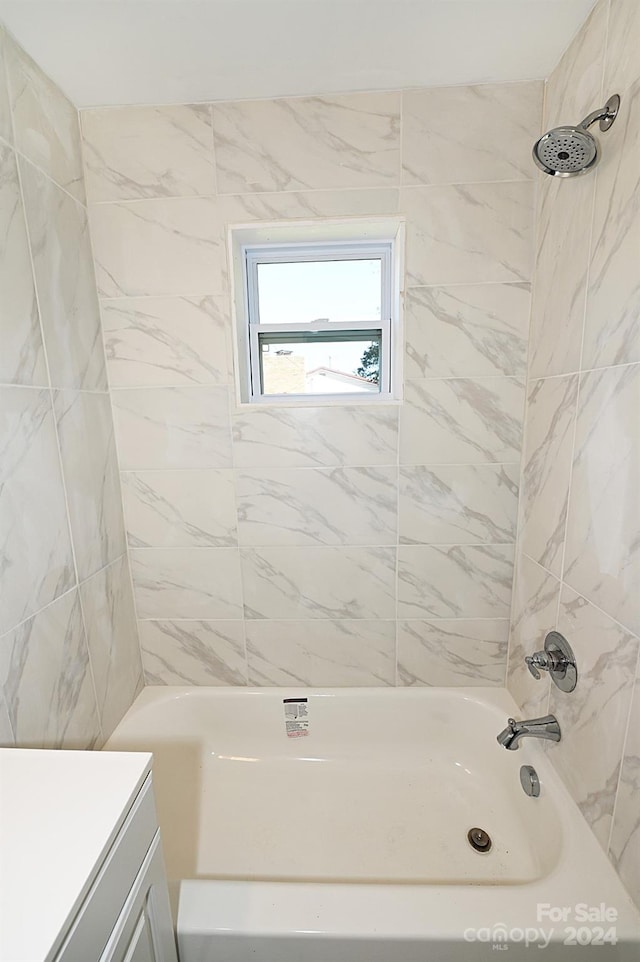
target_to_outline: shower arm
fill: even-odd
[[[603,107],[592,112],[583,119],[577,127],[586,130],[595,122],[600,121],[600,129],[604,131],[608,129],[614,121],[618,111],[620,102],[620,98],[614,94]]]
[[[606,107],[604,107],[592,112],[580,122],[579,127],[585,130],[597,121],[608,118],[610,115]]]

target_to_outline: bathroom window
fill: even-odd
[[[398,396],[399,380],[397,343],[399,326],[399,223],[370,224],[355,231],[352,222],[341,231],[334,224],[335,236],[330,238],[330,225],[322,224],[322,231],[312,227],[232,231],[234,274],[242,277],[241,290],[236,280],[236,319],[241,401],[253,403],[293,403],[337,401],[358,403],[387,401]]]

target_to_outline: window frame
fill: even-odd
[[[404,282],[404,219],[396,216],[341,220],[269,224],[259,223],[228,225],[228,236],[234,295],[233,316],[236,369],[235,377],[239,406],[244,408],[266,406],[309,406],[379,404],[398,404],[402,398],[402,298]],[[320,321],[289,324],[259,324],[258,265],[264,263],[315,262],[323,260],[350,259],[357,260],[374,258],[381,260],[381,318],[350,322]],[[260,392],[260,366],[259,333],[312,333],[325,331],[381,332],[381,383],[378,391],[269,394]]]

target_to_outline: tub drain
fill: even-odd
[[[492,846],[492,841],[488,833],[482,829],[477,827],[474,827],[468,832],[467,837],[470,844],[476,851],[483,853],[489,852]]]

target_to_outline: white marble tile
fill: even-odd
[[[233,473],[230,469],[213,470],[189,470],[125,472],[121,475],[128,542],[131,547],[231,547],[237,545],[236,506]]]
[[[588,176],[569,179],[547,177],[540,182],[537,227],[536,266],[532,305],[529,367],[530,377],[542,377],[579,371],[584,318],[595,179]]]
[[[393,685],[395,680],[395,621],[375,621],[324,620],[320,621],[247,621],[247,650],[249,670],[250,685],[303,686],[376,686]]]
[[[101,307],[110,387],[173,386],[196,384],[227,384],[232,379],[232,358],[230,305],[228,296],[203,296],[199,297],[158,297],[124,298],[103,301]]]
[[[539,680],[534,679],[526,666],[525,657],[543,648],[544,639],[548,632],[556,628],[560,590],[560,581],[525,555],[519,555],[514,580],[507,678],[507,686],[525,717],[537,717],[547,713],[550,682],[549,674],[543,674]]]
[[[416,620],[398,622],[398,684],[412,686],[503,686],[505,680],[509,623],[507,619],[492,619],[470,620],[459,620],[424,621]]]
[[[2,548],[2,563],[0,573],[0,633],[8,630],[50,603],[74,584],[75,575],[51,400],[49,391],[15,387],[0,388],[0,544]]]
[[[405,544],[509,543],[515,541],[518,499],[519,467],[518,463],[498,465],[461,465],[434,467],[418,466],[400,467],[399,540]]]
[[[148,548],[130,550],[130,558],[138,619],[240,619],[242,615],[242,596],[238,550],[231,548]]]
[[[607,30],[609,0],[598,0],[593,10],[564,54],[548,80],[545,93],[545,129],[564,124],[576,124],[591,111],[601,106],[603,62]]]
[[[578,686],[569,697],[552,684],[550,691],[550,710],[558,719],[562,733],[562,741],[550,748],[550,757],[599,841],[606,849],[609,837],[638,655],[639,640],[570,589],[563,585],[558,629],[570,642],[575,654],[578,667]]]
[[[494,376],[526,374],[527,337],[530,305],[530,287],[526,284],[483,284],[436,288],[414,288],[407,291],[405,298],[405,327],[406,349],[404,374],[406,378]]]
[[[617,793],[614,819],[610,842],[609,854],[623,882],[636,904],[640,905],[640,809],[638,805],[640,794],[640,670],[637,675],[630,714],[619,785]]]
[[[77,590],[73,590],[0,639],[0,685],[3,689],[16,742],[19,747],[37,748],[89,749],[98,746],[101,740],[99,719],[79,598]]]
[[[401,414],[400,451],[400,463],[407,464],[519,462],[524,401],[524,384],[522,378],[485,378],[480,379],[410,380],[405,383],[405,399]]]
[[[85,199],[79,125],[77,110],[59,89],[12,39],[6,36],[6,52],[11,106],[15,133],[15,145],[22,153],[46,172],[55,182],[81,201]]]
[[[105,390],[107,386],[105,364],[88,223],[85,209],[25,160],[19,162],[43,330],[52,387],[91,390]]]
[[[638,267],[640,260],[640,173],[638,161],[640,154],[640,79],[624,96],[619,115],[610,131],[603,135],[603,156],[595,186],[595,199],[592,250],[586,312],[582,369],[640,360],[640,279]],[[636,68],[640,76],[640,62]]]
[[[221,294],[225,291],[226,275],[225,234],[216,199],[209,197],[192,198],[162,198],[92,205],[90,215],[98,291],[104,297],[148,295],[188,295]]]
[[[638,412],[640,408],[640,364],[586,373],[581,378],[565,557],[564,581],[635,633],[640,633],[640,503],[638,497],[640,486],[640,433],[638,429]]]
[[[323,469],[297,468],[244,469],[236,472],[239,542],[244,545],[368,545],[395,545],[397,541],[397,469],[393,467],[340,467]]]
[[[505,618],[509,616],[513,575],[513,558],[514,550],[512,545],[495,545],[415,546],[399,546],[398,553],[398,619]]]
[[[554,574],[560,577],[565,536],[578,384],[578,374],[530,382],[527,411],[527,423],[523,461],[520,538],[523,551]]]
[[[0,301],[2,308],[0,315],[0,383],[10,383],[46,386],[48,382],[37,303],[16,163],[13,149],[0,144]]]
[[[398,409],[394,407],[353,407],[325,407],[275,408],[237,413],[232,417],[234,462],[237,467],[301,467],[347,465],[391,465],[397,463],[398,423]]]
[[[532,230],[534,217],[533,200],[533,184],[529,182],[501,183],[405,188],[400,193],[400,210],[407,215],[406,265],[408,286],[423,286],[496,282],[528,282],[532,279],[533,261]]]
[[[371,187],[394,185],[399,182],[400,152],[400,93],[392,92],[289,99],[219,103],[212,105],[218,189],[223,194],[257,191],[302,190],[310,188]]]
[[[112,398],[120,468],[126,470],[229,467],[231,463],[231,443],[227,389],[220,387],[176,388],[154,388],[113,390]]]
[[[6,67],[6,49],[9,42],[6,37],[4,29],[0,28],[0,137],[8,143],[13,143],[13,133],[11,119]]]
[[[80,593],[90,658],[103,735],[108,738],[142,688],[142,667],[129,569],[127,558],[123,556],[80,585]]]
[[[1,684],[0,687],[0,747],[15,747],[15,741],[6,703],[3,694]]]
[[[241,557],[244,592],[245,617],[252,619],[297,619],[306,618],[343,619],[391,619],[395,617],[395,580],[396,552],[394,548],[350,547],[286,547],[241,548]]]
[[[228,224],[285,219],[306,219],[324,217],[338,217],[372,215],[376,216],[397,214],[399,207],[399,190],[395,188],[373,188],[359,189],[351,189],[300,191],[279,191],[254,194],[223,195],[218,198],[219,209],[223,221]]]
[[[244,624],[240,621],[164,621],[143,621],[139,624],[146,683],[150,685],[201,685],[208,686],[247,685],[247,674],[244,635]]]
[[[640,7],[636,0],[611,0],[609,14],[605,70],[604,75],[604,88],[607,94],[615,92],[622,94],[632,84],[640,78],[640,65],[638,59],[638,51],[640,47]]]
[[[60,391],[54,393],[54,404],[75,556],[79,579],[84,580],[122,555],[126,549],[119,475],[113,431],[111,408],[108,395],[83,392]]]
[[[90,202],[134,199],[148,197],[205,195],[215,193],[215,175],[210,107],[206,103],[197,105],[143,106],[83,110],[80,115],[84,147],[86,192]]]
[[[409,90],[402,93],[402,182],[406,185],[448,184],[524,180],[532,180],[534,173],[531,162],[531,145],[539,135],[541,122],[543,84],[539,81],[521,83],[479,84]]]

